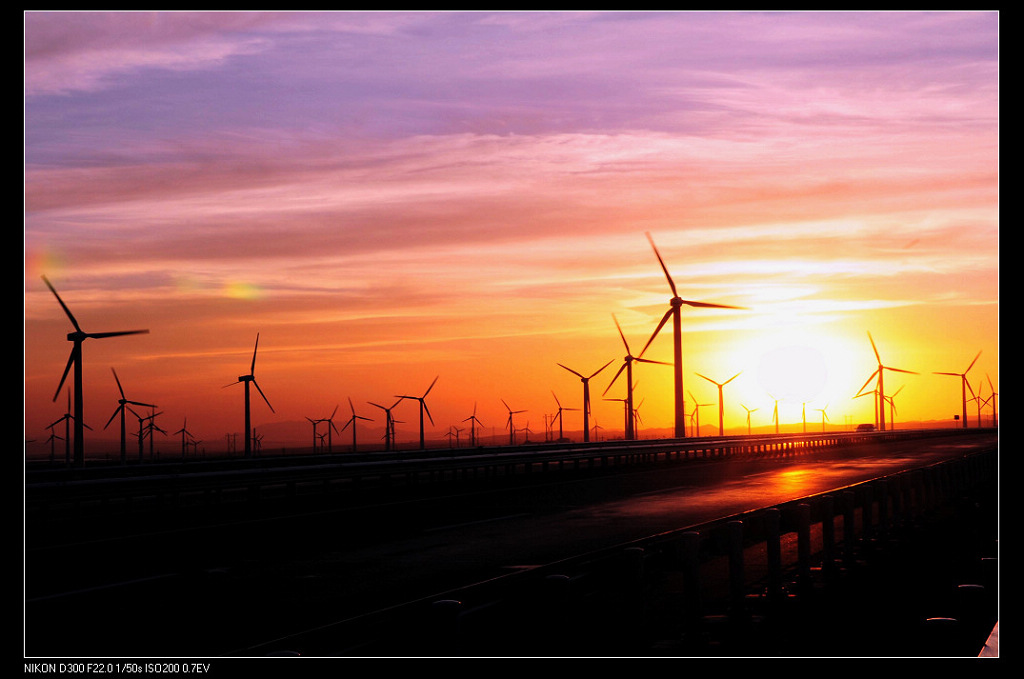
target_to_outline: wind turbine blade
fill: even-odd
[[[582,379],[587,379],[582,375],[576,371],[560,363],[557,363],[559,366],[576,375]]]
[[[112,372],[118,387],[122,399],[124,399],[125,395],[117,374],[115,368],[111,367]]]
[[[964,372],[965,375],[973,366],[980,356],[982,352],[983,351],[979,351],[972,362]]]
[[[328,421],[332,421],[335,416],[339,407],[337,404],[330,418],[328,418]]]
[[[121,404],[114,412],[104,427],[105,430],[118,414],[118,413],[122,411],[125,406]]]
[[[630,351],[628,343],[614,313],[613,315],[613,319],[627,351],[627,354],[630,354]]]
[[[146,403],[127,400],[126,399],[126,403],[128,403],[142,407],[155,408],[155,404],[150,404]]]
[[[858,391],[858,394],[863,391],[863,390],[879,373],[881,369],[876,369],[866,381]]]
[[[947,372],[933,372],[933,374],[944,375],[963,377],[963,375],[959,373]]]
[[[432,425],[434,425],[434,422],[425,401],[421,401],[421,406],[422,404],[423,409]]]
[[[738,373],[725,382],[723,383],[723,387],[726,383],[727,384],[733,380],[741,374],[742,374],[742,370],[740,373]]]
[[[505,406],[507,410],[509,410],[510,414],[512,412],[511,409],[506,402],[502,399],[500,399]]]
[[[53,399],[53,402],[55,402],[61,390],[74,361],[74,349],[72,352],[67,363],[61,379],[58,386]],[[70,392],[69,394],[69,400],[70,398]]]
[[[963,382],[964,384],[970,392],[972,396],[976,398],[976,396],[971,386],[970,385],[969,381],[964,378]]]
[[[254,347],[254,351],[251,366],[250,374],[254,375],[256,358],[256,355],[258,347],[259,338],[259,334],[258,332]]]
[[[687,300],[681,300],[682,303],[692,307],[705,308],[739,309],[745,309],[746,307],[702,302]]]
[[[612,360],[610,360],[587,378],[588,380],[592,378],[609,366],[614,360],[613,358]]]
[[[640,354],[642,356],[672,315],[674,309],[670,308],[665,314],[652,334],[650,338],[641,351]]]
[[[619,376],[625,368],[626,364],[624,363],[616,373],[611,381],[602,394],[603,397],[610,389],[612,387]]]
[[[881,361],[880,356],[872,337],[870,332],[868,332],[869,342],[870,340],[875,355],[879,365],[881,365]]]
[[[91,338],[106,338],[118,336],[141,334],[149,334],[149,329],[143,330],[117,331],[110,332],[92,333],[86,333],[86,337]]]
[[[257,389],[261,396],[270,408],[272,412],[276,412],[265,395],[262,391],[257,382],[253,379],[253,384]]]
[[[897,372],[909,374],[920,374],[917,372],[907,370],[888,367],[885,367],[885,369],[893,372]]]
[[[42,279],[47,286],[55,296],[76,330],[80,332],[82,331],[76,319],[57,292],[46,276],[42,276]]]
[[[651,236],[647,231],[646,235],[663,270],[665,274],[672,291],[673,297],[677,297],[676,287],[672,278]]]
[[[429,394],[433,387],[436,383],[439,377],[439,375],[434,378],[434,379],[424,394],[423,397],[424,398]]]
[[[718,385],[718,383],[711,379],[699,373],[695,373],[696,375],[701,377],[706,380],[713,383],[714,384]]]
[[[638,362],[664,365],[668,366],[672,366],[674,364],[661,361],[659,361],[637,357],[633,359]]]

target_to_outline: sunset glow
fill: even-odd
[[[645,233],[654,240],[682,298],[742,309],[681,308],[684,385],[702,403],[718,403],[717,383],[740,374],[724,388],[725,433],[747,433],[747,406],[754,431],[769,431],[776,397],[782,431],[818,430],[846,430],[874,419],[871,396],[854,398],[878,366],[869,332],[884,365],[916,373],[885,373],[886,396],[895,393],[895,421],[951,426],[962,408],[958,378],[936,372],[963,372],[983,400],[999,389],[999,14],[995,12],[29,12],[25,13],[25,440],[29,457],[49,455],[48,426],[67,411],[65,392],[53,398],[69,355],[71,323],[40,276],[46,276],[87,333],[147,328],[150,334],[87,340],[84,344],[85,419],[89,452],[114,451],[120,432],[103,426],[118,407],[114,368],[128,397],[157,405],[167,433],[187,427],[212,452],[243,431],[242,387],[229,385],[248,372],[259,333],[255,375],[274,412],[253,392],[253,427],[266,432],[263,449],[310,446],[309,418],[360,415],[360,443],[382,445],[383,413],[373,406],[428,389],[427,444],[447,444],[450,427],[468,428],[474,408],[484,436],[507,442],[505,400],[540,441],[558,406],[581,408],[583,386],[560,363],[586,375],[613,361],[591,384],[592,420],[601,438],[622,436],[621,379],[602,395],[626,354],[613,315],[635,355],[651,338],[673,295]],[[672,368],[634,364],[640,436],[669,435],[673,425]],[[406,400],[394,409],[399,444],[418,445],[418,403]],[[672,362],[671,326],[652,340],[643,358]],[[700,410],[701,435],[718,434],[717,406]],[[566,435],[580,441],[581,412],[564,412]],[[156,438],[162,455],[178,454],[177,437]],[[349,431],[332,435],[336,452],[352,446]],[[976,426],[977,402],[970,403],[968,425]]]

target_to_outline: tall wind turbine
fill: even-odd
[[[471,446],[476,446],[476,437],[475,430],[477,423],[482,425],[476,416],[477,405],[475,402],[472,415],[464,419],[463,422],[469,421],[471,425],[470,429],[471,437]]]
[[[632,356],[628,343],[614,314],[613,319],[626,349],[626,354],[623,364],[615,375],[602,395],[607,393],[624,370],[626,371],[626,403],[627,413],[631,413],[633,409],[633,389],[632,366],[634,362],[638,362],[667,365],[671,364],[649,359],[642,358],[643,351],[637,356]],[[625,439],[632,441],[635,437],[631,417],[627,417]]]
[[[738,373],[724,382],[723,383],[719,383],[699,373],[695,374],[714,384],[718,387],[719,399],[719,412],[720,436],[724,436],[724,403],[723,390],[724,386],[740,375],[742,373]]]
[[[87,333],[82,330],[76,319],[47,278],[42,276],[43,281],[55,296],[74,327],[74,332],[67,333],[67,340],[73,343],[71,353],[53,400],[55,402],[71,368],[73,367],[74,391],[74,463],[79,466],[84,465],[84,433],[83,429],[84,407],[82,371],[82,345],[85,340],[91,338],[99,339],[125,335],[148,334],[148,330],[141,330],[119,331],[96,333]]]
[[[116,416],[120,413],[120,443],[121,463],[126,464],[126,423],[125,410],[129,404],[150,408],[155,408],[155,405],[126,399],[124,391],[115,370],[111,368],[113,374],[121,397],[118,401],[118,406],[104,427],[105,430]]]
[[[320,419],[319,421],[327,423],[328,425],[326,433],[327,443],[327,450],[328,454],[332,454],[333,439],[332,432],[340,432],[334,424],[333,419],[336,415],[339,406],[337,404],[330,417]]]
[[[318,425],[321,420],[315,420],[307,416],[306,417],[307,421],[311,423],[312,429],[312,437],[313,435],[312,444],[312,453],[316,454],[317,446],[317,442],[319,438],[318,431]]]
[[[956,376],[960,377],[962,381],[962,428],[967,428],[967,401],[966,394],[969,389],[974,396],[973,390],[967,379],[967,374],[980,356],[982,352],[980,350],[968,367],[963,373],[945,372],[936,372],[933,374]]]
[[[589,442],[590,438],[589,427],[589,418],[591,410],[590,401],[589,381],[598,374],[610,365],[614,361],[610,360],[600,368],[590,375],[586,376],[560,363],[556,364],[579,377],[583,385],[583,430],[584,442]]]
[[[349,420],[345,423],[339,433],[343,432],[350,424],[353,428],[352,437],[352,452],[357,452],[356,429],[356,420],[372,421],[372,419],[355,415],[354,406],[350,397],[348,399],[350,405],[351,415]]]
[[[513,411],[503,399],[501,399],[509,413],[506,425],[510,433],[510,445],[515,445],[515,428],[513,422],[513,415],[525,412],[527,410],[521,410]]]
[[[247,458],[251,456],[252,450],[252,432],[250,410],[250,383],[256,386],[257,390],[272,412],[276,412],[263,392],[256,381],[254,376],[259,337],[258,332],[254,347],[254,351],[251,363],[250,374],[239,376],[237,382],[244,383],[244,422],[245,426],[244,449],[244,454]]]
[[[752,434],[751,433],[751,416],[752,412],[759,410],[759,408],[752,409],[747,407],[743,404],[740,405],[746,410],[747,414],[746,420],[748,428],[748,435]]]
[[[424,412],[429,419],[432,425],[434,424],[428,408],[425,402],[426,397],[432,389],[439,376],[436,376],[424,394],[420,397],[404,395],[402,396],[396,396],[396,398],[402,399],[415,400],[419,402],[420,406],[419,422],[420,440],[420,448],[425,450],[424,417]]]
[[[878,363],[878,368],[868,379],[858,392],[862,391],[877,374],[877,386],[878,398],[876,408],[877,406],[879,430],[885,431],[885,406],[884,373],[887,370],[893,372],[897,372],[909,374],[920,374],[915,372],[883,365],[878,350],[869,331],[868,336]]]
[[[662,258],[655,245],[650,233],[646,233],[647,237],[664,272],[673,295],[670,301],[670,307],[660,322],[649,340],[648,345],[653,341],[670,317],[673,321],[673,355],[674,377],[675,417],[675,437],[680,438],[685,437],[685,406],[683,390],[681,336],[681,315],[680,310],[682,305],[704,308],[743,309],[740,307],[707,303],[681,299],[678,295],[674,282]]]

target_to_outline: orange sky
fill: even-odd
[[[381,426],[375,403],[422,392],[438,376],[427,402],[434,420],[426,438],[437,441],[476,410],[488,433],[503,434],[507,401],[539,439],[557,404],[579,408],[583,387],[559,362],[586,374],[615,359],[591,385],[595,420],[602,428],[622,428],[622,405],[601,398],[625,353],[612,314],[635,353],[645,346],[672,296],[645,233],[650,232],[683,298],[746,307],[742,310],[683,308],[684,386],[702,403],[717,403],[717,388],[695,373],[725,382],[725,426],[745,432],[747,405],[755,427],[771,424],[772,392],[788,390],[779,406],[783,432],[800,430],[804,400],[809,429],[819,430],[825,406],[831,429],[873,420],[870,397],[852,399],[877,366],[869,331],[886,365],[921,374],[886,373],[886,393],[898,390],[896,421],[949,420],[960,411],[959,381],[934,371],[962,372],[981,350],[968,379],[986,398],[998,381],[998,14],[498,13],[340,13],[326,14],[26,14],[25,326],[25,435],[29,454],[48,450],[46,427],[65,413],[65,394],[52,401],[70,350],[70,322],[39,276],[46,275],[87,332],[147,328],[150,334],[85,341],[86,441],[116,438],[115,424],[101,431],[117,405],[116,370],[129,398],[158,404],[164,430],[188,429],[212,448],[242,429],[242,387],[223,388],[248,370],[257,333],[261,336],[255,377],[277,412],[253,401],[255,428],[293,422],[306,438],[309,417],[348,417],[347,398]],[[671,368],[643,363],[635,369],[641,429],[672,427]],[[396,408],[399,440],[417,439],[417,408],[411,401]],[[671,361],[670,327],[644,357]],[[716,405],[699,410],[703,434],[718,426]],[[580,412],[565,412],[567,430],[581,427]],[[160,438],[161,450],[177,451],[175,437]],[[623,397],[621,378],[606,397]]]

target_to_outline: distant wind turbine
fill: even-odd
[[[876,404],[878,416],[879,429],[884,432],[885,428],[885,402],[884,379],[884,372],[887,370],[891,372],[897,372],[909,374],[919,374],[915,372],[883,365],[878,351],[870,332],[867,332],[874,353],[878,362],[877,370],[871,375],[858,392],[862,392],[865,387],[877,376],[877,385],[878,399]]]
[[[471,415],[463,420],[463,422],[470,422],[470,435],[471,433],[470,443],[471,447],[475,447],[477,439],[476,438],[475,429],[477,424],[483,425],[476,416],[477,404],[474,402],[474,407]]]
[[[395,421],[391,412],[402,400],[400,397],[391,407],[385,407],[376,403],[368,402],[369,404],[379,408],[384,411],[386,415],[385,436],[385,451],[391,451],[394,444],[395,431],[394,428]]]
[[[420,405],[419,414],[420,449],[425,449],[424,416],[424,412],[432,425],[434,424],[428,408],[426,407],[425,399],[436,383],[439,376],[436,376],[424,394],[420,397],[404,395],[402,396],[396,396],[396,398],[418,401]]]
[[[76,419],[71,410],[71,396],[69,391],[67,395],[68,400],[67,411],[60,418],[46,428],[54,427],[63,420],[65,423],[65,436],[63,440],[65,441],[65,461],[68,466],[72,461],[70,442],[71,438],[70,428],[70,424],[72,420]],[[92,428],[83,423],[82,427],[92,430]]]
[[[560,363],[556,364],[579,377],[583,385],[583,430],[584,442],[589,442],[589,418],[591,410],[589,383],[590,380],[610,365],[613,361],[611,360],[587,377],[578,372]]]
[[[513,422],[513,415],[528,411],[522,410],[513,411],[503,399],[501,399],[509,413],[506,425],[510,433],[510,445],[515,445],[515,428]]]
[[[746,420],[748,428],[748,435],[752,434],[751,433],[751,414],[760,408],[755,408],[751,409],[742,404],[740,405],[746,410],[747,414]]]
[[[191,433],[187,429],[187,417],[183,419],[183,428],[173,433],[176,435],[181,433],[181,442],[182,458],[184,460],[188,443],[187,439],[193,438]],[[122,425],[123,423],[123,413],[122,415]]]
[[[554,391],[552,390],[552,395],[556,402],[557,408],[557,412],[555,416],[558,420],[559,425],[559,441],[564,440],[563,427],[563,417],[562,415],[563,411],[575,411],[575,408],[564,408],[562,407],[558,398]]]
[[[988,374],[986,374],[986,379],[988,380],[991,392],[990,400],[992,405],[992,427],[997,427],[997,418],[996,399],[997,393],[994,388],[992,381]]]
[[[250,457],[252,452],[252,445],[251,438],[253,429],[251,425],[250,406],[250,383],[256,386],[257,390],[272,412],[276,412],[263,392],[256,381],[254,376],[259,337],[259,332],[257,335],[249,374],[238,377],[237,382],[244,383],[244,422],[245,426],[244,449],[244,453],[245,457]],[[231,386],[236,383],[232,383],[224,387]]]
[[[723,390],[724,386],[740,375],[742,373],[738,373],[724,382],[723,383],[719,383],[699,373],[695,373],[700,377],[716,385],[718,389],[719,399],[719,435],[724,437],[724,403]]]
[[[96,333],[87,333],[82,330],[76,319],[47,278],[42,276],[43,281],[54,295],[74,327],[74,332],[67,333],[67,340],[73,343],[71,353],[53,400],[55,402],[71,368],[73,367],[74,391],[74,463],[78,466],[84,465],[84,433],[83,429],[84,407],[82,369],[83,355],[82,350],[83,342],[87,339],[94,338],[99,339],[119,336],[139,334],[148,334],[148,330],[141,330],[119,331]]]
[[[968,367],[963,373],[945,372],[936,372],[933,374],[956,376],[960,377],[962,382],[962,428],[967,428],[967,399],[966,394],[969,389],[974,396],[973,390],[967,379],[967,374],[980,356],[983,351],[979,351]]]
[[[779,399],[770,394],[769,393],[770,398],[774,401],[773,416],[773,420],[775,425],[775,433],[778,434],[779,432],[779,414],[778,407]]]
[[[901,385],[892,395],[885,397],[890,407],[890,412],[889,429],[894,431],[896,409],[895,407],[894,400],[898,393],[903,389],[905,385]]]
[[[681,299],[678,295],[674,282],[650,234],[646,233],[647,237],[667,279],[673,295],[670,301],[670,307],[648,341],[648,347],[671,316],[673,323],[673,355],[674,377],[675,417],[675,437],[680,438],[685,437],[685,406],[683,390],[683,384],[681,338],[681,315],[680,310],[683,305],[704,308],[743,309],[740,307],[707,303]],[[642,356],[647,346],[641,352]]]
[[[356,420],[373,421],[372,419],[356,415],[351,398],[349,396],[348,401],[350,405],[351,416],[349,419],[343,426],[339,433],[343,432],[350,424],[353,430],[352,433],[352,453],[357,452],[356,427]]]
[[[626,354],[623,364],[612,379],[602,395],[607,393],[624,370],[626,371],[626,409],[630,414],[633,410],[633,389],[632,366],[634,362],[638,362],[665,365],[671,364],[649,359],[642,358],[643,351],[637,356],[633,356],[622,330],[614,314],[613,319],[626,349]],[[627,417],[625,439],[630,440],[635,439],[631,417]]]
[[[826,404],[823,408],[817,409],[816,410],[822,413],[822,432],[824,433],[826,428],[826,424],[825,424],[828,419],[826,411],[829,404]]]
[[[694,409],[690,417],[695,420],[695,426],[691,423],[692,435],[696,437],[700,437],[699,412],[699,408],[715,405],[711,403],[698,403],[692,392],[687,391],[694,403]]]
[[[155,405],[126,399],[124,391],[115,370],[111,368],[113,374],[121,397],[118,401],[118,406],[104,427],[105,430],[116,416],[120,413],[120,443],[121,463],[126,464],[126,423],[125,410],[129,404],[142,407],[155,408]]]

